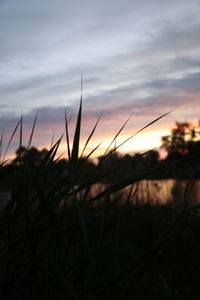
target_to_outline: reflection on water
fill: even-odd
[[[167,180],[143,180],[135,184],[132,188],[132,201],[139,203],[150,202],[157,204],[157,203],[162,204],[168,203],[172,203],[176,205],[180,205],[184,203],[185,193],[188,185],[188,181],[184,180],[179,180],[169,179]],[[189,205],[193,205],[200,202],[200,180],[194,180],[191,191],[186,198],[189,203]],[[0,211],[11,198],[11,191],[0,191]],[[106,185],[102,183],[98,183],[93,185],[89,194],[93,197],[98,194],[105,189]],[[127,196],[130,195],[130,191],[131,187],[129,186],[124,190],[120,193],[122,198],[127,199]],[[116,199],[116,195],[113,195],[112,199]]]
[[[149,200],[154,202],[155,203],[163,203],[172,202],[175,204],[179,205],[179,204],[183,203],[185,196],[186,190],[188,187],[188,181],[184,180],[178,180],[170,179],[168,180],[147,180],[141,181],[138,187],[138,191],[137,196],[139,201],[147,201]],[[191,191],[191,193],[186,198],[188,202],[189,200],[190,204],[193,204],[199,202],[200,202],[200,180],[196,180],[193,185]]]
[[[145,202],[149,201],[153,203],[158,203],[162,204],[169,203],[173,203],[176,205],[180,205],[183,203],[185,196],[184,196],[188,185],[188,181],[184,180],[179,180],[170,179],[166,180],[144,180],[134,185],[133,190],[133,201],[140,202]],[[196,203],[200,203],[200,180],[194,180],[192,188],[190,194],[186,198],[190,205],[194,205]],[[93,187],[92,194],[95,195],[101,191],[106,187],[101,182]],[[124,195],[126,195],[130,192],[130,187],[125,189]]]

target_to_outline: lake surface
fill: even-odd
[[[135,184],[132,189],[133,201],[141,203],[142,202],[149,202],[163,204],[170,203],[174,203],[175,205],[179,205],[183,204],[185,198],[189,203],[189,205],[194,205],[200,202],[200,180],[196,180],[192,182],[191,190],[189,196],[185,197],[185,193],[188,186],[188,181],[184,180],[179,180],[169,179],[167,180],[143,180]],[[11,191],[0,191],[0,211],[4,207],[7,202],[11,199]],[[91,194],[94,196],[105,189],[105,184],[99,183],[92,186]],[[128,187],[122,191],[121,194],[126,200],[126,198],[130,191],[130,187]]]
[[[173,202],[173,203],[178,205],[183,203],[184,199],[188,201],[192,205],[196,203],[200,202],[200,180],[196,180],[190,183],[185,180],[179,180],[170,179],[166,180],[145,180],[140,182],[138,189],[138,200],[142,200],[146,201],[149,199],[154,202],[161,203]]]
[[[164,204],[169,203],[173,203],[176,205],[181,205],[185,198],[189,202],[190,206],[200,202],[200,180],[196,180],[189,183],[185,180],[180,180],[169,179],[165,180],[143,180],[133,186],[132,194],[134,192],[133,201],[140,202],[148,202]],[[105,186],[101,182],[93,187],[92,194],[94,195],[103,190],[104,190]],[[123,192],[125,196],[129,193],[131,187],[127,187]],[[188,194],[188,187],[190,192]]]

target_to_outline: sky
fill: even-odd
[[[160,147],[161,136],[169,134],[176,121],[197,122],[200,116],[200,0],[170,0],[166,1],[156,0],[87,0],[83,1],[79,0],[42,0],[0,0],[0,131],[4,130],[4,149],[21,115],[23,115],[23,143],[27,143],[35,115],[38,111],[38,119],[33,144],[39,148],[50,147],[53,133],[56,140],[64,130],[64,113],[66,108],[68,116],[72,116],[70,134],[72,134],[81,94],[81,73],[83,77],[83,95],[82,146],[99,116],[103,112],[99,125],[92,141],[89,145],[88,151],[103,141],[98,153],[99,156],[130,115],[133,114],[127,125],[117,140],[117,145],[156,118],[172,110],[172,112],[136,136],[120,148],[123,153],[131,153]],[[20,134],[16,134],[10,149],[10,153],[18,147]],[[63,143],[60,151],[64,151],[67,146]]]

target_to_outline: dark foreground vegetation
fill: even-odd
[[[198,167],[200,164],[200,124],[195,126],[186,122],[177,122],[175,127],[171,130],[171,135],[162,137],[162,147],[166,150],[167,154],[165,159],[160,159],[158,151],[152,150],[142,154],[138,153],[134,155],[127,154],[123,156],[115,149],[110,150],[105,160],[104,155],[99,157],[96,165],[88,156],[86,160],[83,154],[78,160],[79,168],[81,170],[76,177],[75,183],[78,184],[93,175],[94,171],[96,176],[98,175],[101,181],[106,182],[116,182],[120,180],[120,178],[130,177],[139,171],[148,169],[153,167],[153,171],[145,175],[142,179],[170,179],[187,180],[193,172],[193,178],[200,179],[200,171]],[[28,149],[24,146],[20,146],[16,152],[16,157],[10,162],[5,165],[2,165],[0,171],[0,190],[10,190],[12,181],[14,180],[15,172],[16,168],[20,168],[25,162],[32,166],[38,167],[44,158],[49,154],[47,149],[38,150],[36,147],[29,147]],[[70,164],[70,160],[58,158],[56,162],[49,171],[57,175],[57,180],[61,179],[69,172]]]
[[[72,150],[69,146],[68,121],[66,116],[66,134],[68,154],[68,162],[55,159],[61,138],[48,150],[36,154],[31,146],[35,124],[31,133],[27,148],[22,148],[22,118],[15,129],[20,129],[20,147],[16,158],[10,167],[12,169],[6,181],[11,192],[11,199],[1,207],[0,218],[0,291],[2,299],[16,300],[29,299],[38,300],[53,299],[124,299],[182,299],[198,299],[200,295],[200,227],[199,208],[198,204],[191,206],[190,195],[194,179],[198,171],[199,165],[198,156],[192,173],[187,175],[189,179],[183,203],[178,206],[172,204],[166,205],[154,205],[150,203],[137,203],[137,182],[142,179],[149,178],[154,174],[163,172],[167,167],[154,162],[142,167],[135,166],[131,171],[124,174],[121,167],[117,171],[117,166],[113,162],[116,158],[116,149],[106,151],[99,161],[98,165],[91,164],[88,160],[92,152],[85,159],[83,154],[80,160],[79,149],[81,118],[81,104],[74,136]],[[95,194],[91,193],[92,186],[99,181],[105,182],[105,189]],[[1,162],[1,172],[9,171],[3,167],[5,160]],[[129,192],[124,194],[123,189],[129,186]],[[94,128],[87,141],[86,146],[93,134]],[[105,167],[106,162],[112,166]],[[62,165],[63,172],[59,172]]]

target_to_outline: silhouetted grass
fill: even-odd
[[[199,239],[199,233],[200,225],[198,207],[192,209],[188,206],[187,199],[190,188],[186,191],[185,204],[182,208],[177,208],[170,205],[154,205],[150,203],[137,203],[135,199],[137,191],[135,187],[137,182],[153,172],[152,168],[133,175],[129,178],[122,178],[117,182],[108,184],[103,191],[93,195],[91,191],[92,186],[110,174],[99,172],[100,163],[93,171],[89,178],[81,178],[85,163],[98,146],[84,158],[84,152],[94,133],[98,123],[98,119],[87,140],[81,156],[79,152],[81,125],[82,103],[81,99],[71,150],[70,148],[69,121],[65,113],[65,128],[68,158],[67,173],[64,177],[60,176],[58,167],[59,161],[56,157],[59,146],[63,137],[54,143],[38,165],[31,164],[29,160],[25,158],[16,163],[14,175],[12,179],[11,199],[0,212],[0,288],[2,299],[100,299],[196,299],[199,293],[200,269],[199,252],[200,248]],[[13,132],[6,148],[1,164],[2,167],[6,161],[6,155],[16,131],[20,128],[20,135],[19,146],[23,145],[22,117]],[[126,121],[106,151],[101,162],[107,159],[120,145],[110,151],[110,147],[126,125]],[[31,132],[26,151],[30,149],[37,120],[36,116]],[[123,189],[128,186],[132,187],[127,195],[123,195]],[[148,124],[143,129],[162,118],[165,114]],[[0,145],[4,142],[2,134]]]

